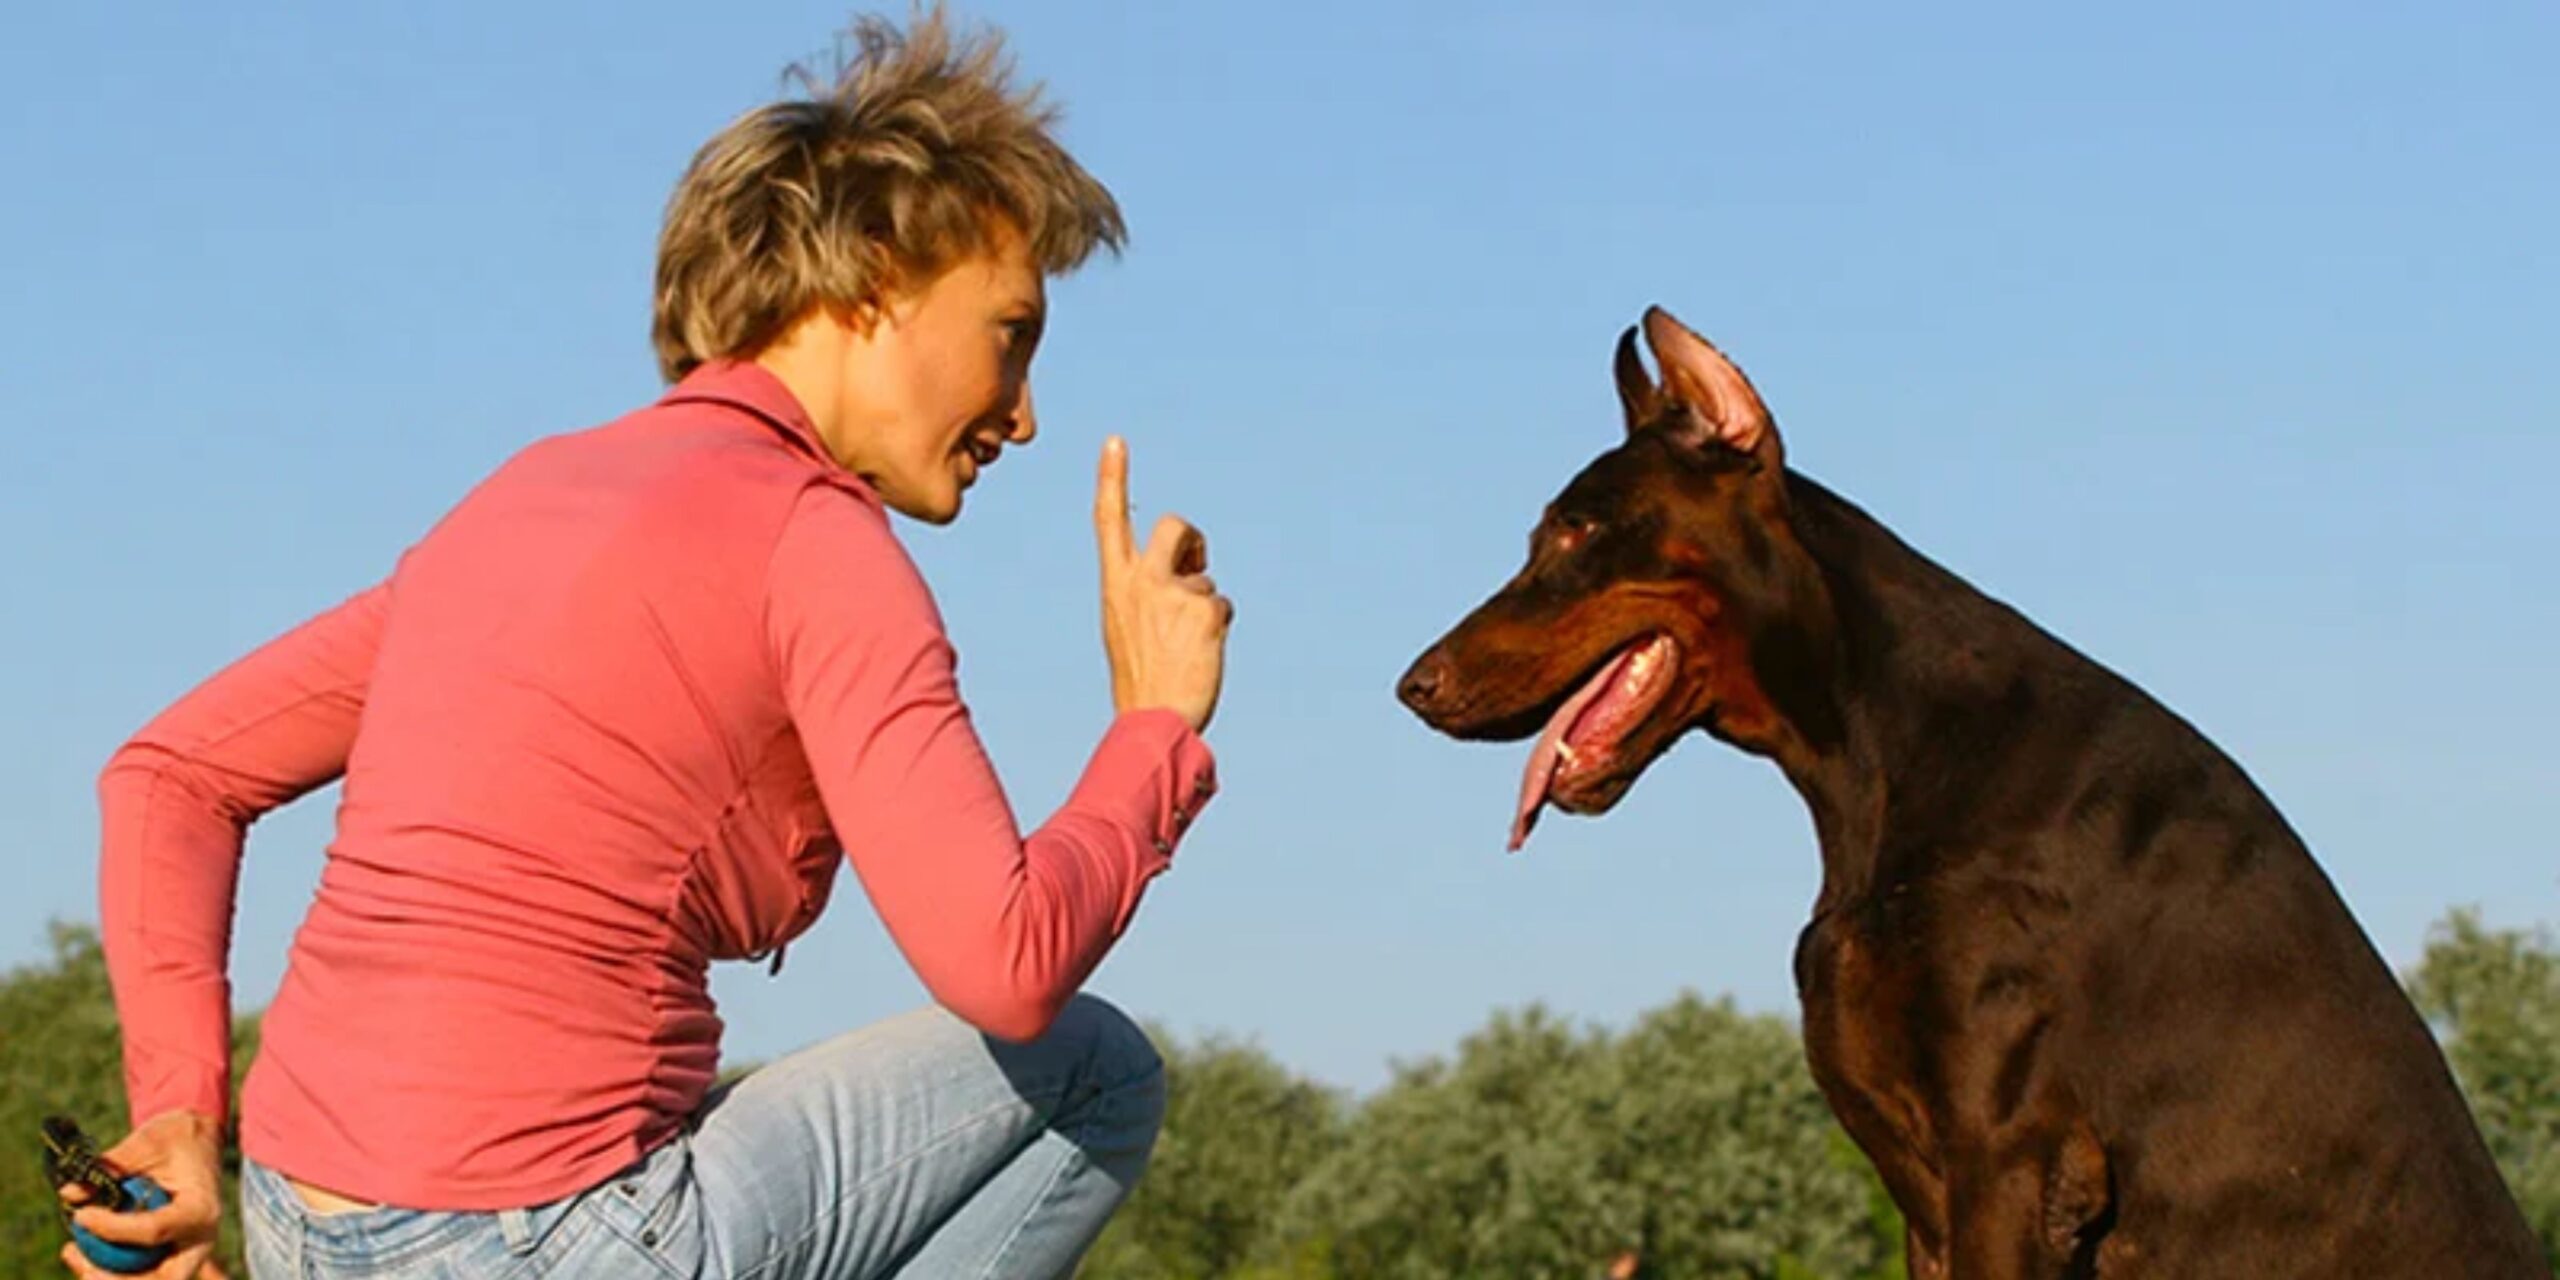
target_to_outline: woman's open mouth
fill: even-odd
[[[1669,692],[1678,666],[1679,646],[1667,633],[1655,632],[1623,648],[1580,689],[1563,702],[1535,741],[1527,762],[1508,848],[1515,851],[1522,847],[1544,803],[1572,810],[1590,785],[1611,776],[1627,762],[1620,749]]]

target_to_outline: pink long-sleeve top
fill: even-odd
[[[358,1198],[418,1208],[483,1210],[539,1204],[595,1184],[674,1134],[714,1080],[721,1026],[706,984],[708,962],[768,953],[806,928],[826,904],[840,855],[850,860],[895,942],[938,1002],[991,1034],[1020,1040],[1039,1033],[1105,954],[1213,787],[1209,749],[1171,712],[1131,712],[1111,725],[1065,806],[1025,840],[958,697],[954,654],[925,586],[868,486],[831,462],[788,389],[756,365],[724,362],[696,371],[655,405],[602,427],[538,442],[498,469],[403,557],[389,579],[265,646],[189,693],[116,753],[103,775],[102,919],[135,1122],[175,1108],[227,1116],[230,923],[246,829],[259,814],[343,775],[336,835],[244,1088],[240,1139],[249,1156],[292,1177]]]

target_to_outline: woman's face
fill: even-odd
[[[841,427],[830,444],[846,467],[866,479],[889,507],[927,523],[946,524],[959,514],[963,494],[1009,443],[1028,443],[1036,433],[1028,371],[1045,323],[1045,287],[1021,236],[1005,229],[985,253],[959,262],[921,288],[861,309],[847,330],[835,420]]]

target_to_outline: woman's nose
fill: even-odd
[[[1009,417],[1010,427],[1006,438],[1013,443],[1026,444],[1033,440],[1037,432],[1036,418],[1029,385],[1027,380],[1022,387]]]

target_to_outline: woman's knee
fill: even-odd
[[[1050,1034],[1066,1036],[1086,1048],[1097,1078],[1105,1084],[1159,1074],[1164,1066],[1159,1051],[1140,1025],[1111,1002],[1089,994],[1080,993],[1070,998],[1053,1024]]]
[[[1062,1009],[1050,1032],[1085,1047],[1089,1077],[1102,1090],[1124,1094],[1122,1108],[1141,1113],[1150,1132],[1161,1124],[1165,1104],[1164,1065],[1161,1054],[1142,1027],[1118,1007],[1098,997],[1079,993]]]

